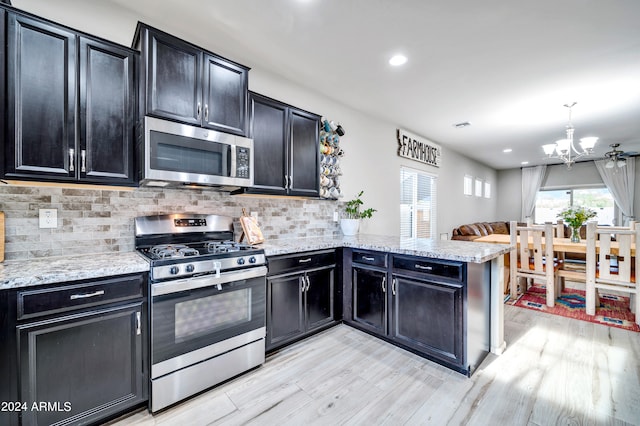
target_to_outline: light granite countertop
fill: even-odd
[[[264,249],[267,256],[287,254],[305,251],[344,247],[372,250],[400,254],[477,263],[482,263],[493,259],[510,251],[510,246],[503,244],[478,243],[466,241],[421,239],[402,239],[398,237],[360,234],[356,236],[313,237],[294,239],[286,239],[270,242],[266,242],[260,245]]]
[[[260,244],[267,256],[273,256],[315,250],[343,247],[366,249],[385,252],[476,263],[483,263],[510,251],[510,245],[481,243],[462,241],[415,239],[401,239],[397,237],[370,235],[359,235],[351,237],[313,237],[294,239],[286,239]],[[44,258],[31,260],[9,261],[0,264],[0,290],[104,277],[125,274],[149,271],[149,262],[136,252],[119,252],[113,253]]]
[[[136,252],[117,252],[113,253],[54,257],[29,260],[7,261],[0,263],[0,290],[49,284],[119,275],[124,274],[144,272],[149,270],[149,262]]]

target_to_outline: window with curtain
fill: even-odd
[[[612,194],[605,188],[592,188],[540,190],[537,195],[534,213],[534,223],[555,222],[558,220],[557,214],[562,210],[570,206],[582,206],[587,207],[595,211],[598,215],[594,218],[599,224],[608,225],[614,225],[617,212]]]
[[[433,238],[436,234],[436,192],[437,176],[432,174],[427,173],[408,168],[401,167],[401,213],[400,217],[401,221],[400,237],[404,238]]]

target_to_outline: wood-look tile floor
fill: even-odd
[[[112,423],[117,426],[134,425],[379,425],[640,425],[640,334],[632,332],[505,305],[505,336],[508,348],[501,356],[490,355],[470,379],[345,325],[338,326],[289,347],[268,358],[262,367],[153,416],[146,411],[140,411]]]

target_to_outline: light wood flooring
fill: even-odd
[[[490,355],[470,379],[345,325],[338,326],[291,346],[268,358],[262,367],[155,415],[140,411],[112,423],[117,426],[134,425],[379,425],[629,425],[640,425],[640,334],[628,331],[537,312],[507,305],[505,309],[505,335],[507,350],[500,356]]]

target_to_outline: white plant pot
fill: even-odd
[[[343,235],[348,236],[352,236],[357,234],[359,229],[360,219],[349,219],[343,218],[340,222],[341,228]]]

